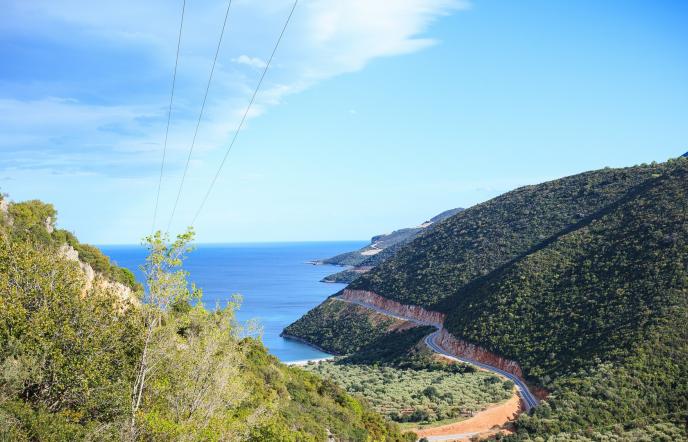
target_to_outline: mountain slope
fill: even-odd
[[[136,414],[137,432],[128,432],[132,418],[132,392],[142,350],[146,342],[145,313],[155,307],[138,303],[124,303],[110,284],[90,284],[80,262],[65,255],[53,225],[55,213],[51,206],[35,201],[0,206],[0,236],[0,440],[22,441],[123,440],[154,440],[341,441],[368,440],[393,441],[416,440],[412,435],[406,436],[367,406],[332,383],[296,368],[287,367],[269,354],[258,340],[242,337],[230,308],[210,313],[199,302],[196,306],[175,302],[165,312],[152,340],[161,338],[162,346],[154,347],[158,358],[150,369],[142,407]]]
[[[447,314],[445,326],[453,336],[519,363],[527,380],[550,391],[549,398],[530,415],[521,416],[511,439],[592,440],[686,440],[688,390],[688,159],[681,158],[661,164],[595,171],[513,191],[461,213],[405,246],[393,257],[351,284],[348,288],[371,291],[407,305],[418,305]],[[317,320],[331,330],[357,327],[357,323],[332,321],[325,317]],[[352,352],[384,338],[366,336],[357,343],[346,343]],[[302,329],[309,328],[305,317],[295,323]]]
[[[483,276],[509,261],[516,258],[541,242],[619,199],[632,188],[651,178],[665,169],[661,164],[620,169],[606,169],[585,173],[515,190],[466,210],[440,224],[433,230],[422,234],[392,257],[351,284],[349,288],[373,291],[380,295],[400,302],[433,308],[437,303],[455,293],[460,287],[478,277]]]
[[[418,305],[445,312],[452,306],[442,306],[443,299],[454,299],[463,286],[489,273],[524,254],[537,245],[621,198],[630,190],[667,170],[667,164],[653,164],[620,169],[602,169],[515,190],[463,211],[437,225],[433,230],[420,235],[416,239],[402,247],[396,254],[350,284],[347,288],[370,291],[404,304]],[[338,331],[350,328],[367,329],[366,320],[351,322],[352,314],[347,322],[328,316],[325,311],[317,308],[288,327],[290,333],[335,353],[351,352],[371,343],[375,338],[374,334],[359,334],[357,340],[339,346],[336,341],[322,339],[327,335],[336,335]],[[299,331],[311,331],[301,336]]]
[[[405,244],[417,237],[420,233],[433,228],[440,222],[460,212],[463,208],[455,208],[443,212],[426,221],[417,227],[400,229],[387,234],[373,236],[370,244],[358,250],[344,253],[315,262],[319,264],[325,264],[347,266],[353,266],[353,268],[332,274],[324,278],[322,282],[332,282],[347,283],[351,282],[361,275],[393,255]]]
[[[465,287],[444,305],[450,309],[445,325],[452,334],[519,362],[528,378],[553,390],[546,411],[537,411],[518,425],[534,434],[581,431],[581,427],[603,428],[607,425],[632,423],[638,426],[662,423],[680,426],[688,417],[688,251],[688,163],[636,188],[627,198],[603,211],[583,225],[548,242],[536,251]]]

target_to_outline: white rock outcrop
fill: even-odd
[[[67,260],[77,262],[85,277],[84,295],[96,285],[104,290],[109,291],[117,295],[121,300],[131,304],[138,305],[140,302],[131,288],[121,283],[110,280],[99,274],[92,268],[90,264],[80,261],[78,251],[74,249],[71,245],[64,243],[59,250],[59,255]]]
[[[49,216],[48,216],[45,221],[45,225],[44,226],[47,232],[50,234],[54,232],[54,227],[52,218]]]

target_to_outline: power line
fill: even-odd
[[[166,231],[169,231],[172,222],[176,212],[188,170],[199,128],[204,112],[208,95],[214,72],[227,22],[230,10],[232,4],[232,0],[229,0],[226,11],[216,50],[206,87],[204,96],[191,143],[178,191],[170,218],[168,222]]]
[[[203,208],[217,180],[231,150],[236,141],[245,121],[258,93],[276,52],[288,26],[299,0],[295,0],[293,5],[267,62],[256,87],[241,119],[239,124],[236,129],[233,137],[216,172],[206,193],[203,198],[201,203],[192,221],[191,226],[195,225],[195,223]]]
[[[151,235],[155,229],[157,215],[164,167],[166,157],[166,153],[171,117],[171,113],[175,88],[178,63],[179,59],[180,48],[185,11],[186,0],[183,0],[182,11],[180,22],[174,70],[173,75],[168,112],[168,116],[164,140],[162,161],[161,163],[159,179],[152,224]]]

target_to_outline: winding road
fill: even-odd
[[[406,317],[387,311],[376,306],[362,301],[345,299],[338,296],[334,298],[340,301],[358,305],[388,316],[417,324],[435,327],[437,330],[429,335],[424,340],[425,344],[433,351],[449,359],[458,361],[470,364],[489,371],[513,381],[515,385],[524,405],[526,412],[538,404],[538,400],[530,391],[527,386],[519,377],[493,366],[479,362],[475,360],[463,357],[453,354],[442,348],[439,344],[437,339],[443,328],[442,323],[436,323],[420,321],[414,318]]]

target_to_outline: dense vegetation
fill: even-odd
[[[9,235],[16,239],[29,239],[42,245],[57,248],[66,244],[72,247],[78,252],[80,260],[88,264],[97,272],[109,279],[123,284],[136,291],[141,288],[131,271],[114,265],[107,256],[94,246],[80,243],[72,233],[66,230],[58,229],[54,227],[57,217],[57,212],[51,204],[47,204],[37,200],[8,203],[7,218],[4,222]]]
[[[519,429],[533,434],[581,431],[581,427],[604,428],[619,425],[623,428],[673,423],[684,432],[688,413],[688,236],[688,161],[671,164],[662,175],[636,188],[620,201],[597,214],[584,225],[544,243],[537,251],[462,289],[445,324],[451,332],[519,361],[528,377],[554,391],[548,404],[519,422]]]
[[[552,394],[531,414],[520,417],[513,440],[688,440],[686,424],[688,420],[688,159],[681,158],[666,163],[595,171],[516,190],[462,212],[415,239],[389,259],[351,284],[352,288],[371,290],[402,303],[422,305],[449,314],[445,326],[455,335],[520,363],[529,382],[546,387]],[[358,325],[316,316],[310,319],[335,329]],[[348,346],[357,350],[372,343],[367,339]],[[384,335],[374,339],[383,343]]]
[[[342,359],[343,363],[358,364],[385,364],[408,368],[419,367],[426,367],[431,364],[430,352],[422,341],[427,335],[435,331],[435,327],[423,326],[418,326],[410,328],[386,333],[373,340]],[[413,364],[416,360],[420,360],[417,364]],[[468,369],[472,366],[462,366]],[[460,364],[454,364],[456,368]]]
[[[443,212],[435,216],[418,227],[407,228],[396,230],[388,234],[383,234],[372,237],[371,244],[355,251],[347,252],[318,262],[325,264],[347,266],[351,266],[357,269],[366,271],[382,262],[392,256],[405,244],[411,241],[423,231],[432,229],[440,222],[456,214],[463,210],[462,208],[455,208]],[[355,272],[350,269],[332,274],[322,279],[326,282],[350,283],[360,276],[361,272]],[[374,250],[380,250],[376,254],[370,255],[364,253]]]
[[[461,212],[440,223],[432,230],[421,235],[390,258],[350,284],[349,288],[371,290],[386,297],[407,304],[422,305],[431,309],[449,312],[467,290],[461,290],[464,286],[486,276],[510,262],[524,256],[550,238],[583,224],[594,214],[620,199],[637,186],[662,174],[672,166],[668,164],[654,164],[621,169],[604,169],[518,189]],[[292,334],[329,349],[341,352],[339,348],[327,346],[331,339],[321,339],[325,335],[334,335],[345,329],[368,329],[370,321],[364,310],[357,315],[332,314],[318,306],[298,321],[298,327],[292,328]],[[353,353],[379,336],[379,332],[372,339],[368,332],[360,334],[361,341],[347,340],[347,348]],[[349,310],[353,307],[339,307]]]
[[[352,394],[361,396],[379,412],[398,422],[431,422],[470,416],[492,404],[508,399],[512,395],[513,383],[504,382],[497,377],[483,371],[457,372],[443,367],[451,368],[451,364],[439,364],[425,368],[403,368],[387,365],[363,365],[329,362],[321,362],[317,364],[307,365],[306,369],[333,381]]]
[[[604,169],[518,189],[468,209],[440,223],[433,229],[422,234],[387,260],[352,283],[351,288],[370,290],[388,298],[407,304],[414,304],[434,308],[436,304],[476,278],[487,274],[510,261],[524,254],[544,240],[581,221],[625,195],[631,189],[665,170],[664,164],[620,169]]]
[[[298,320],[284,329],[283,335],[287,337],[292,336],[297,337],[335,354],[347,354],[355,352],[363,345],[383,336],[399,322],[384,315],[373,314],[366,308],[330,298]]]
[[[282,365],[234,322],[234,301],[215,311],[207,311],[199,300],[202,293],[186,281],[187,275],[180,267],[192,236],[186,233],[171,245],[160,234],[148,238],[150,254],[143,268],[147,287],[143,304],[126,304],[105,285],[93,285],[86,291],[84,274],[78,262],[65,259],[53,243],[54,238],[41,211],[32,224],[27,216],[11,219],[0,211],[0,440],[23,441],[119,440],[187,440],[326,441],[331,434],[336,440],[414,441],[413,435],[401,435],[397,428],[334,384],[302,370]],[[26,205],[9,211],[15,217]],[[43,209],[47,206],[32,202],[30,207]]]
[[[85,438],[87,434],[113,440],[115,431],[109,427],[117,416],[124,416],[129,408],[130,386],[136,355],[140,347],[140,321],[135,316],[119,313],[116,295],[103,291],[82,296],[84,281],[77,263],[59,258],[48,249],[23,241],[11,240],[0,230],[0,440],[75,440]]]
[[[378,411],[394,421],[426,423],[469,416],[491,404],[510,398],[514,384],[509,381],[505,382],[485,372],[476,370],[473,366],[459,363],[450,363],[435,358],[422,341],[435,328],[422,326],[388,333],[373,341],[357,352],[331,362],[322,362],[318,364],[309,364],[306,369],[333,381],[351,393],[362,397]]]
[[[347,284],[354,281],[355,279],[359,277],[361,272],[358,272],[352,269],[346,269],[341,271],[331,274],[323,278],[320,282],[335,283],[342,283]]]

